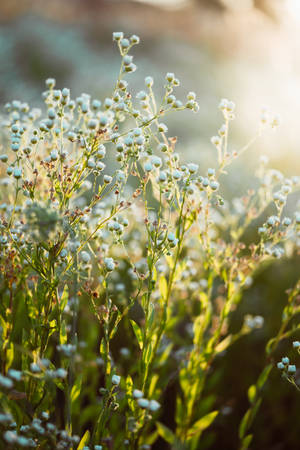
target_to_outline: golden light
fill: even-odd
[[[293,18],[298,21],[300,21],[300,0],[286,0],[286,7],[290,15]]]

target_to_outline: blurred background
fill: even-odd
[[[73,98],[85,92],[101,99],[110,92],[119,69],[120,58],[112,40],[113,30],[141,36],[141,44],[133,50],[138,70],[128,78],[135,90],[142,88],[144,76],[154,76],[156,93],[162,92],[165,72],[174,72],[181,81],[180,92],[183,98],[189,90],[197,92],[201,110],[197,115],[188,111],[170,116],[167,121],[171,135],[179,136],[178,150],[184,159],[199,162],[202,172],[215,165],[215,150],[210,140],[222,123],[222,117],[218,109],[219,98],[225,97],[235,101],[237,117],[231,128],[231,149],[238,149],[250,140],[257,131],[262,107],[267,106],[282,117],[282,124],[276,132],[269,130],[230,170],[230,176],[225,181],[225,189],[232,195],[245,193],[251,185],[259,157],[263,154],[270,158],[270,165],[289,175],[297,175],[300,171],[299,144],[300,98],[300,0],[47,0],[0,0],[0,103],[16,99],[40,105],[46,77],[56,77],[58,87],[70,87]],[[222,420],[216,421],[201,448],[229,450],[237,448],[237,437],[239,420],[248,407],[246,391],[248,386],[254,382],[265,362],[264,343],[276,332],[285,298],[285,290],[293,284],[299,275],[299,261],[279,261],[267,268],[255,280],[244,301],[240,317],[246,312],[263,315],[266,323],[264,329],[255,332],[254,336],[244,338],[231,349],[219,369],[221,376],[216,382],[217,403],[226,406]],[[262,450],[291,450],[299,448],[298,418],[300,413],[300,396],[291,386],[281,381],[279,374],[274,371],[265,393],[261,411],[254,423],[256,434],[251,448]],[[162,421],[172,426],[172,417],[166,404]],[[281,347],[278,357],[289,351],[292,342],[288,342]],[[165,448],[161,442],[156,448]]]

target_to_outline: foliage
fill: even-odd
[[[145,91],[138,92],[135,98],[123,76],[137,70],[129,50],[140,41],[138,37],[124,38],[123,33],[113,33],[122,58],[120,71],[113,93],[102,102],[84,93],[72,101],[69,89],[55,90],[55,79],[46,80],[47,89],[43,94],[47,113],[16,100],[5,105],[6,114],[2,117],[1,192],[1,295],[0,316],[1,362],[0,427],[4,442],[14,448],[114,448],[147,449],[163,440],[173,449],[198,449],[207,428],[222,418],[215,393],[206,394],[209,386],[212,392],[219,374],[214,368],[215,361],[226,356],[227,349],[240,338],[263,325],[263,317],[247,315],[238,330],[231,328],[232,317],[257,272],[275,258],[291,257],[297,253],[300,216],[296,214],[294,219],[282,216],[288,194],[299,187],[299,178],[285,179],[280,172],[268,168],[266,160],[261,159],[257,173],[260,187],[233,201],[225,201],[219,192],[221,180],[227,166],[244,152],[259,136],[266,125],[278,125],[278,119],[264,110],[258,131],[253,140],[237,152],[228,149],[229,124],[234,118],[235,104],[223,98],[219,106],[225,121],[212,141],[217,151],[216,166],[200,176],[198,164],[181,162],[175,150],[177,138],[167,136],[168,129],[162,118],[170,113],[187,109],[197,112],[196,95],[190,91],[184,103],[173,95],[180,82],[172,72],[166,75],[162,101],[157,101],[151,76],[145,78]],[[293,320],[298,311],[299,282],[288,296],[280,328],[266,348],[266,365],[257,381],[248,390],[250,406],[241,422],[239,434],[241,448],[247,448],[253,436],[248,433],[262,400],[262,392],[273,366],[272,356],[281,340],[290,336],[297,328]],[[175,381],[177,385],[173,428],[159,420],[167,386]],[[251,244],[245,244],[245,233],[255,223],[260,223]],[[276,209],[274,216],[264,214],[271,203]]]

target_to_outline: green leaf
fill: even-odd
[[[216,347],[215,351],[217,352],[215,353],[220,353],[227,349],[231,344],[233,339],[233,336],[231,335],[229,335],[221,341]]]
[[[248,423],[250,419],[251,409],[248,409],[246,413],[244,415],[240,424],[239,429],[239,435],[240,439],[243,439],[248,428]]]
[[[196,434],[203,432],[204,430],[210,426],[217,416],[219,412],[220,411],[212,411],[212,412],[204,416],[193,424],[189,431],[188,437],[192,437]]]
[[[7,349],[6,353],[6,357],[5,370],[7,371],[11,366],[13,362],[14,356],[14,348],[13,343],[10,343]]]
[[[263,399],[259,398],[252,407],[248,409],[248,410],[245,414],[240,424],[239,429],[239,435],[240,439],[243,439],[247,430],[250,428],[259,408]]]
[[[157,422],[156,425],[158,433],[165,441],[172,445],[173,444],[175,443],[176,438],[173,432],[167,427],[163,424],[159,422]]]
[[[60,345],[63,345],[67,343],[67,337],[66,324],[64,320],[63,320],[61,324],[60,333]]]
[[[253,435],[251,434],[247,435],[243,440],[241,446],[241,450],[247,450],[253,438]]]
[[[77,450],[82,450],[87,443],[89,442],[90,436],[90,432],[87,430],[81,440],[77,448]]]
[[[65,284],[63,292],[60,299],[60,309],[62,312],[65,308],[67,304],[69,296],[69,293],[67,284]]]
[[[248,390],[248,398],[251,404],[252,403],[253,403],[256,397],[256,393],[257,393],[256,387],[255,385],[251,385]]]
[[[257,388],[261,390],[267,380],[270,373],[274,365],[270,364],[269,365],[265,367],[265,368],[260,375],[257,382]]]
[[[165,299],[167,296],[168,287],[166,279],[164,276],[161,276],[159,279],[159,288],[161,296]]]
[[[133,328],[135,334],[138,341],[138,343],[141,350],[143,346],[143,341],[142,332],[140,328],[137,323],[133,320],[130,320],[130,322]]]
[[[71,401],[72,403],[76,401],[76,400],[79,396],[81,391],[82,379],[82,375],[76,379],[76,380],[71,390],[71,395],[70,393]]]
[[[132,396],[133,394],[133,381],[130,375],[129,374],[126,378],[126,395],[128,404],[131,411],[134,411],[134,406],[135,404]]]

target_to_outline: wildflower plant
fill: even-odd
[[[220,416],[212,401],[205,401],[205,387],[213,372],[215,359],[223,356],[230,345],[242,336],[263,325],[263,317],[247,315],[238,332],[230,332],[231,318],[257,270],[267,261],[297,252],[300,219],[282,216],[287,196],[299,186],[299,178],[285,179],[279,171],[268,169],[266,159],[261,160],[257,175],[260,181],[257,191],[250,191],[241,199],[226,201],[222,196],[221,182],[227,166],[244,152],[268,124],[275,127],[279,120],[264,110],[256,137],[239,151],[230,151],[228,140],[230,123],[235,117],[235,104],[223,98],[219,106],[224,121],[212,142],[216,152],[216,166],[203,172],[195,162],[183,162],[176,150],[177,137],[168,137],[167,115],[188,109],[195,113],[199,109],[195,93],[189,92],[184,100],[176,98],[176,87],[181,83],[172,72],[166,74],[161,98],[158,102],[153,77],[146,77],[144,90],[133,94],[125,77],[137,69],[130,51],[140,42],[137,36],[126,37],[119,31],[112,35],[121,55],[120,72],[112,93],[101,102],[84,93],[73,100],[68,88],[58,89],[54,78],[47,79],[43,110],[15,100],[7,104],[1,120],[1,212],[0,263],[1,271],[0,338],[1,342],[0,407],[0,431],[4,442],[15,448],[113,448],[148,449],[160,438],[166,441],[173,449],[198,449],[203,432]],[[240,431],[241,448],[247,448],[252,436],[246,434],[258,409],[259,392],[274,364],[271,362],[249,396],[252,405]],[[174,429],[168,428],[160,419],[166,389],[174,376],[181,387],[177,392]],[[278,335],[267,345],[268,356],[287,334],[290,319],[299,311],[294,303],[299,285],[289,296]],[[249,226],[260,219],[256,240],[247,246],[242,238]],[[260,220],[270,202],[274,205],[275,214]],[[294,371],[282,361],[282,368],[289,378]]]

